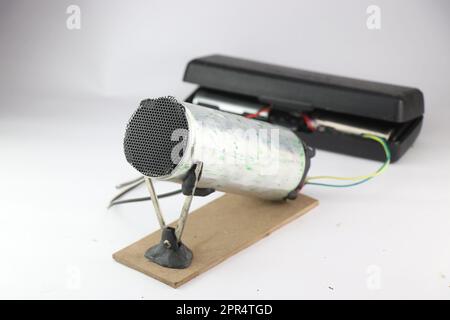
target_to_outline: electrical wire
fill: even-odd
[[[115,196],[111,199],[108,205],[108,209],[116,205],[126,203],[137,202],[151,200],[151,197],[134,198],[122,200],[118,200],[123,196],[139,186],[144,183],[144,178],[142,175],[141,177],[122,183],[116,186],[117,189],[126,188],[122,190]],[[182,192],[182,189],[177,190],[158,195],[157,194],[158,198],[163,198],[178,194]]]
[[[125,183],[123,183],[115,187],[118,189],[125,188],[122,190],[117,194],[110,200],[110,204],[116,200],[117,200],[123,196],[128,193],[132,190],[136,188],[140,185],[144,183],[144,177],[140,177],[139,179],[134,179],[133,181],[129,181]]]
[[[109,208],[116,205],[135,202],[147,201],[151,200],[151,197],[142,197],[140,198],[135,198],[122,200],[114,201],[110,203],[108,208]],[[160,199],[182,193],[182,189],[178,189],[180,190],[176,190],[169,192],[157,195],[158,199]]]
[[[316,130],[316,128],[313,120],[305,113],[304,112],[301,116],[304,122],[307,127],[308,130],[312,132]]]
[[[391,158],[391,154],[386,140],[375,135],[369,134],[363,134],[362,137],[364,138],[373,140],[381,144],[386,156],[386,160],[380,168],[376,171],[370,174],[366,175],[349,177],[327,176],[313,176],[307,178],[305,184],[311,185],[342,188],[356,186],[366,182],[375,177],[383,173],[388,167],[390,163]],[[315,131],[317,129],[312,118],[304,112],[301,116],[307,127],[311,132]],[[310,182],[313,180],[323,180],[355,181],[347,184],[332,184],[316,182]],[[246,115],[247,118],[255,118],[259,117],[261,113],[268,112],[272,109],[269,107],[263,107],[255,113]]]
[[[244,117],[249,118],[256,118],[260,116],[261,114],[261,113],[265,112],[269,112],[271,109],[271,107],[263,107],[260,109],[255,113],[251,114],[248,114]]]
[[[120,189],[130,185],[138,182],[142,180],[143,182],[144,177],[142,176],[140,176],[136,178],[119,184],[117,186],[116,184],[116,189]]]
[[[383,173],[388,167],[390,163],[391,159],[391,154],[386,140],[377,136],[370,134],[363,134],[362,137],[364,138],[373,140],[381,144],[386,156],[386,160],[380,168],[376,171],[372,173],[367,175],[350,177],[326,176],[313,176],[307,178],[305,184],[312,185],[341,188],[344,187],[350,187],[358,185],[368,181],[373,178]],[[311,182],[311,180],[323,180],[322,179],[329,180],[352,181],[356,181],[348,184],[333,184],[323,183]]]

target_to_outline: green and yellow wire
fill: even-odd
[[[383,173],[388,167],[390,163],[391,159],[391,154],[387,143],[385,139],[379,137],[371,134],[363,134],[362,137],[373,140],[381,144],[384,150],[386,156],[386,160],[380,168],[376,171],[372,173],[367,175],[350,177],[326,176],[314,176],[306,178],[306,184],[311,185],[323,186],[330,187],[339,187],[337,188],[346,187],[350,187],[358,185],[363,183]],[[330,184],[326,183],[310,182],[313,180],[330,180],[351,181],[355,181],[348,184]]]

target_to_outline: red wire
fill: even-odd
[[[270,111],[271,108],[269,107],[263,107],[255,113],[254,114],[250,114],[246,115],[246,118],[255,118],[259,117],[261,113]]]
[[[313,123],[313,120],[306,114],[302,114],[302,117],[308,129],[313,132],[316,129]]]
[[[302,115],[301,115],[308,129],[312,132],[316,130],[313,121],[308,115],[303,113]],[[255,113],[246,115],[246,118],[255,118],[259,117],[261,113],[265,112],[269,112],[271,109],[271,107],[269,106],[267,107],[263,107]]]

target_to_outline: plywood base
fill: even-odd
[[[256,242],[287,223],[307,212],[317,205],[318,201],[302,194],[295,201],[279,202],[272,202],[230,194],[226,194],[193,212],[189,216],[182,240],[193,252],[194,256],[191,266],[185,269],[171,269],[162,267],[146,259],[143,255],[147,249],[160,241],[161,231],[159,230],[151,234],[129,246],[115,253],[112,257],[118,262],[130,267],[173,287],[178,287],[221,262],[236,253]]]

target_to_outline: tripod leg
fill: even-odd
[[[154,188],[153,184],[150,178],[149,177],[145,177],[144,179],[150,194],[151,198],[151,200],[153,204],[161,229],[164,229],[166,226],[160,207],[157,195]]]
[[[197,162],[194,169],[187,174],[195,175],[193,178],[188,176],[186,179],[193,179],[192,190],[190,195],[186,196],[178,222],[175,230],[175,234],[179,242],[181,242],[181,239],[187,219],[189,211],[195,192],[202,170],[203,166],[203,162]]]
[[[181,238],[187,219],[189,211],[201,173],[203,166],[201,162],[194,164],[183,181],[183,190],[186,190],[186,195],[176,229],[171,227],[166,226],[163,220],[159,206],[153,185],[150,179],[146,176],[145,180],[150,192],[152,199],[156,199],[153,203],[161,226],[162,232],[161,239],[158,244],[153,246],[146,251],[145,257],[151,261],[165,267],[178,269],[187,268],[191,264],[193,256],[192,251],[185,245],[181,242]]]

